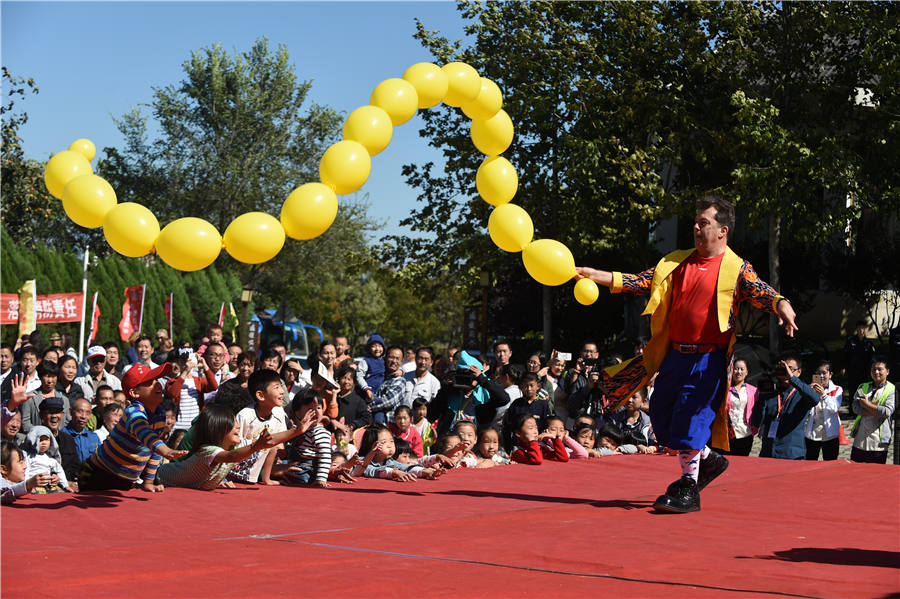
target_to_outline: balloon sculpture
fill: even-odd
[[[177,270],[196,271],[213,264],[223,248],[236,260],[250,264],[264,263],[278,255],[287,237],[300,240],[313,239],[326,231],[337,217],[338,196],[353,193],[365,185],[371,171],[371,157],[383,151],[391,141],[393,128],[410,120],[418,109],[430,108],[442,102],[461,109],[471,120],[470,135],[474,146],[487,157],[476,171],[476,187],[480,196],[494,207],[488,222],[489,236],[500,249],[512,253],[521,252],[526,271],[537,281],[550,287],[564,284],[576,275],[574,259],[566,245],[551,239],[533,240],[534,224],[525,209],[511,203],[518,189],[518,176],[512,164],[500,155],[511,145],[514,135],[513,121],[502,108],[502,92],[495,82],[480,76],[474,67],[455,61],[440,67],[432,63],[418,63],[408,68],[401,78],[385,79],[373,91],[367,104],[350,113],[342,129],[343,139],[328,148],[320,160],[318,182],[304,184],[292,191],[284,202],[279,219],[261,212],[250,212],[233,219],[222,236],[212,224],[202,219],[191,217],[177,219],[161,229],[157,218],[145,207],[135,203],[118,204],[115,191],[108,182],[93,173],[90,163],[97,149],[89,139],[79,139],[50,159],[43,174],[49,194],[61,200],[70,220],[85,228],[101,227],[108,244],[120,254],[138,258],[155,251],[164,262]],[[583,278],[576,283],[575,298],[585,306],[597,300],[598,289],[592,281]]]

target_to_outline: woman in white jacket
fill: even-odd
[[[843,389],[832,382],[833,373],[831,363],[824,359],[816,369],[812,387],[820,396],[820,402],[810,410],[805,427],[806,455],[806,460],[817,461],[821,450],[823,460],[836,460],[839,452],[840,434],[842,426],[839,415],[839,411],[843,398]]]

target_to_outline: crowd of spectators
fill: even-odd
[[[451,470],[586,459],[623,454],[671,454],[657,443],[648,413],[653,397],[653,382],[617,406],[608,399],[602,370],[623,360],[617,355],[601,356],[596,343],[587,340],[575,355],[554,351],[549,357],[537,352],[518,357],[503,340],[493,345],[492,359],[453,346],[440,356],[431,347],[403,348],[372,334],[356,357],[346,336],[324,342],[306,360],[286,354],[285,345],[276,342],[262,352],[249,352],[223,335],[222,327],[212,326],[200,341],[174,343],[163,329],[156,336],[134,335],[124,355],[115,342],[90,346],[82,363],[59,335],[45,348],[36,334],[16,346],[0,345],[0,395],[2,399],[2,488],[4,504],[24,494],[138,487],[151,492],[174,486],[208,489],[246,484],[331,486],[367,476],[405,482],[441,476]],[[841,444],[853,443],[851,460],[885,463],[894,431],[892,424],[896,397],[887,359],[869,354],[867,375],[854,360],[847,390],[836,384],[831,362],[819,362],[806,379],[799,357],[786,354],[770,375],[751,377],[747,360],[736,358],[724,407],[728,422],[729,448],[715,448],[726,454],[749,456],[755,437],[761,439],[760,457],[836,460]],[[839,416],[844,402],[856,418],[846,432]]]

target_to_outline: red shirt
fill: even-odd
[[[672,341],[689,344],[702,343],[711,343],[727,345],[732,333],[719,331],[718,314],[716,303],[716,287],[720,266],[725,253],[709,258],[705,258],[694,252],[672,272],[672,297],[669,315],[669,337]]]

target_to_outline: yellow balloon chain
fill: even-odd
[[[521,252],[525,269],[539,283],[558,287],[576,276],[573,254],[564,244],[551,239],[533,240],[534,230],[532,219],[524,209],[510,202],[518,190],[518,176],[512,164],[500,155],[511,145],[514,135],[513,121],[502,108],[502,92],[495,82],[480,76],[472,66],[457,61],[443,66],[423,62],[412,65],[401,78],[386,79],[373,90],[368,104],[353,111],[343,124],[343,139],[326,149],[319,164],[319,182],[304,184],[292,191],[284,202],[279,219],[262,212],[248,212],[233,219],[222,236],[211,223],[197,217],[179,218],[160,229],[158,220],[149,209],[137,203],[118,203],[111,184],[93,173],[90,163],[97,151],[90,140],[80,139],[50,159],[43,174],[49,193],[62,201],[65,212],[74,223],[87,228],[102,227],[106,240],[115,251],[129,257],[140,257],[155,251],[166,264],[180,271],[197,271],[213,264],[223,248],[237,261],[256,265],[274,258],[284,246],[285,236],[300,240],[313,239],[326,231],[336,218],[338,207],[337,196],[357,192],[368,180],[372,157],[387,148],[394,128],[410,120],[418,109],[430,108],[442,102],[461,109],[471,120],[470,135],[475,147],[487,156],[476,172],[476,185],[479,195],[494,208],[487,223],[490,237],[499,248],[510,253]],[[592,304],[599,294],[595,283],[584,278],[575,285],[575,298],[582,304]]]

